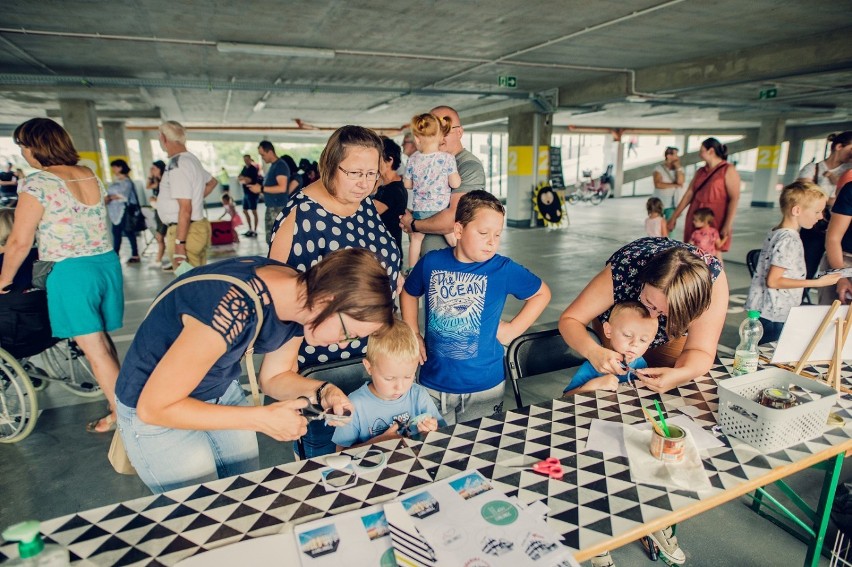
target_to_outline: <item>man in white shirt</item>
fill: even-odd
[[[211,239],[211,226],[204,213],[204,199],[217,185],[216,179],[203,168],[198,158],[189,152],[186,147],[186,132],[182,125],[175,121],[168,121],[159,126],[159,141],[163,150],[167,152],[169,159],[166,169],[161,180],[159,196],[156,205],[157,211],[163,223],[167,225],[166,240],[166,251],[172,263],[172,269],[176,269],[183,262],[188,261],[193,267],[207,264],[207,254]]]

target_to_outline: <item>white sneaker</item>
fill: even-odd
[[[685,554],[678,544],[677,538],[674,534],[671,526],[662,530],[654,532],[648,536],[658,548],[660,558],[666,563],[670,565],[683,565],[686,560]]]
[[[615,567],[614,561],[612,559],[610,553],[607,551],[602,554],[591,558],[591,563],[592,567]]]

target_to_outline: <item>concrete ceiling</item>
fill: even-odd
[[[302,0],[245,4],[218,0],[113,0],[109,2],[33,1],[6,0],[0,25],[0,123],[10,125],[33,116],[58,116],[59,98],[93,98],[100,117],[126,119],[130,126],[151,126],[161,119],[176,119],[188,125],[239,128],[298,128],[300,124],[330,129],[346,123],[398,129],[414,114],[444,103],[460,109],[466,123],[491,122],[519,110],[556,111],[555,126],[691,129],[757,127],[761,119],[783,113],[791,124],[837,123],[850,120],[852,79],[852,14],[849,3],[832,0],[714,0],[617,0],[578,1],[552,0],[396,0]],[[227,43],[310,48],[309,56],[225,52]],[[498,76],[517,76],[517,89],[498,86]],[[758,100],[759,91],[776,87],[778,98]]]

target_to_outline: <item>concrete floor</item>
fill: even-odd
[[[31,518],[46,519],[149,494],[137,477],[115,475],[105,457],[111,436],[86,434],[83,424],[104,414],[104,402],[76,396],[55,383],[40,394],[41,415],[34,432],[21,443],[0,446],[0,478],[4,479],[0,500],[0,527]],[[551,327],[564,309],[616,248],[644,234],[645,198],[610,200],[597,207],[586,204],[569,206],[570,225],[563,229],[505,229],[501,253],[517,260],[542,277],[552,289],[553,299],[533,328]],[[803,544],[747,509],[745,499],[737,500],[681,524],[678,532],[690,566],[755,566],[802,565],[805,549]],[[730,312],[719,344],[734,347],[749,281],[744,261],[747,250],[760,247],[766,231],[778,222],[778,211],[749,207],[750,194],[744,194],[736,222],[732,251],[724,257],[731,289]],[[124,355],[152,298],[173,276],[145,264],[124,266],[126,300],[125,326],[113,335],[120,354]],[[523,383],[524,400],[531,404],[558,396],[567,380],[564,376],[531,378]],[[261,464],[265,467],[293,460],[290,444],[280,444],[260,435]],[[822,472],[809,469],[794,476],[789,483],[807,497],[815,499]],[[637,543],[613,551],[613,557],[619,566],[639,565],[649,561]],[[263,236],[257,239],[243,239],[235,251],[241,255],[266,254]],[[509,317],[519,309],[519,303],[510,299],[504,314]],[[514,407],[514,397],[506,395],[506,407]],[[852,473],[852,465],[844,467],[844,480]],[[153,258],[154,244],[147,250],[146,259]],[[216,253],[223,257],[236,253],[232,250]],[[210,216],[215,219],[220,212],[213,210]]]

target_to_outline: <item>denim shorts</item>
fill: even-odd
[[[64,259],[57,262],[48,276],[46,285],[49,317],[54,336],[61,338],[69,338],[104,331],[108,332],[122,328],[124,309],[123,279],[119,257],[111,251],[100,255]]]
[[[118,426],[128,456],[140,478],[153,493],[161,493],[165,491],[253,471],[259,469],[259,455],[256,432],[252,431],[234,430],[217,430],[205,431],[174,429],[145,423],[137,415],[136,408],[130,408],[116,399]],[[250,406],[240,383],[235,380],[221,397],[206,401],[206,403],[233,406]]]

